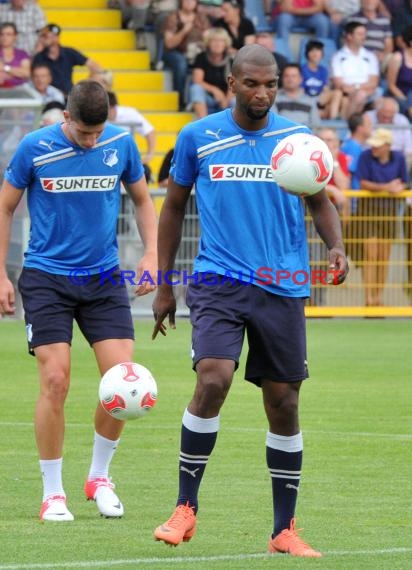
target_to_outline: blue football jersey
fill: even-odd
[[[116,234],[117,220],[119,211],[121,182],[130,183],[138,181],[144,173],[138,150],[132,136],[125,130],[107,123],[96,145],[91,149],[84,149],[69,141],[64,134],[60,123],[34,131],[25,136],[19,145],[6,170],[5,177],[16,188],[27,191],[27,200],[31,224],[28,248],[25,254],[24,266],[58,274],[68,275],[73,268],[84,268],[91,274],[96,274],[102,269],[109,269],[119,264]]]
[[[234,121],[231,110],[227,109],[186,125],[178,136],[170,172],[176,183],[189,187],[195,184],[196,198],[201,228],[199,251],[194,264],[194,270],[198,272],[212,272],[255,284],[277,294],[293,297],[305,297],[309,295],[310,284],[307,246],[304,222],[304,206],[301,198],[287,194],[273,181],[270,164],[272,151],[280,140],[294,132],[311,132],[308,128],[271,112],[266,128],[256,131],[245,131]]]

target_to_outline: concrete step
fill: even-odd
[[[157,92],[149,91],[145,92],[122,91],[120,90],[116,92],[119,104],[134,107],[140,111],[178,111],[178,96],[177,92]]]
[[[113,70],[149,70],[150,66],[150,56],[149,52],[132,50],[128,51],[124,50],[119,50],[91,49],[87,48],[82,52],[86,55],[100,64],[104,69]]]
[[[163,91],[165,87],[165,77],[163,72],[159,71],[125,71],[113,70],[113,89],[116,93],[119,90],[154,91]],[[82,68],[77,68],[73,75],[74,83],[87,78],[89,75],[88,71]]]
[[[45,10],[47,21],[55,23],[61,26],[63,31],[69,28],[98,29],[106,28],[119,30],[121,27],[121,14],[120,10],[91,9],[50,9]]]
[[[80,28],[75,30],[62,30],[61,37],[61,45],[73,47],[81,51],[90,50],[106,50],[109,46],[111,50],[134,50],[136,42],[134,32],[130,30],[94,30],[91,32]]]

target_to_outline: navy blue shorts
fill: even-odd
[[[23,268],[18,284],[23,304],[29,348],[29,352],[33,354],[33,349],[38,346],[63,342],[71,344],[73,333],[73,321],[75,320],[87,341],[92,345],[98,341],[109,339],[134,339],[134,329],[126,286],[116,279],[120,274],[117,267],[109,273],[118,282],[101,278],[100,274],[91,276],[87,283],[77,285],[71,282],[69,276],[52,274],[35,269]]]
[[[262,378],[280,382],[288,382],[301,381],[308,377],[306,354],[306,327],[303,298],[294,298],[275,295],[255,285],[236,282],[214,275],[210,284],[204,274],[197,284],[190,283],[187,292],[187,303],[190,309],[192,332],[193,368],[203,358],[217,358],[233,360],[237,369],[246,331],[249,346],[246,364],[245,379],[260,386]]]

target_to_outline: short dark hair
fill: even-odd
[[[401,36],[403,40],[408,47],[411,45],[412,41],[412,25],[410,25],[408,26],[402,30]]]
[[[319,50],[323,51],[324,49],[324,43],[318,40],[309,40],[306,45],[305,48],[305,56],[307,57],[310,52],[311,51],[316,49]]]
[[[347,121],[348,127],[350,133],[354,133],[359,126],[363,124],[364,118],[364,114],[359,112],[358,113],[354,113],[350,115]]]
[[[347,22],[345,26],[344,27],[344,34],[345,36],[353,33],[358,27],[362,27],[366,28],[366,25],[362,22],[358,20],[352,20],[348,22]]]
[[[108,97],[109,107],[114,107],[118,105],[118,100],[116,94],[112,91],[108,91],[107,93]]]
[[[67,110],[74,121],[81,121],[86,125],[95,126],[107,121],[109,108],[107,92],[99,82],[92,80],[83,80],[76,84],[71,90],[68,96],[67,105]]]

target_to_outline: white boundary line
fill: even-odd
[[[162,557],[111,560],[97,561],[84,561],[53,563],[4,564],[0,565],[0,570],[45,570],[51,568],[55,569],[60,568],[103,568],[124,565],[131,565],[166,564],[181,564],[186,563],[195,564],[201,562],[214,563],[214,562],[247,560],[268,558],[270,556],[266,553],[227,555],[188,557],[160,558]],[[391,555],[412,553],[412,548],[399,548],[394,548],[371,550],[358,550],[328,551],[324,553],[324,557],[361,556],[379,556],[387,554]]]
[[[398,434],[367,432],[348,432],[324,430],[319,430],[303,429],[303,435],[307,434],[310,435],[328,435],[338,437],[359,437],[401,440],[412,440],[412,434]],[[256,432],[265,433],[267,429],[263,428],[233,427],[225,426],[221,428],[221,432],[248,432],[252,433]],[[139,429],[147,429],[152,431],[161,430],[176,430],[176,425],[163,425],[161,426],[151,423],[147,426],[141,423]],[[0,427],[10,427],[33,428],[33,422],[16,422],[0,421]],[[67,428],[90,429],[92,424],[86,423],[81,423],[69,422],[65,424]]]

